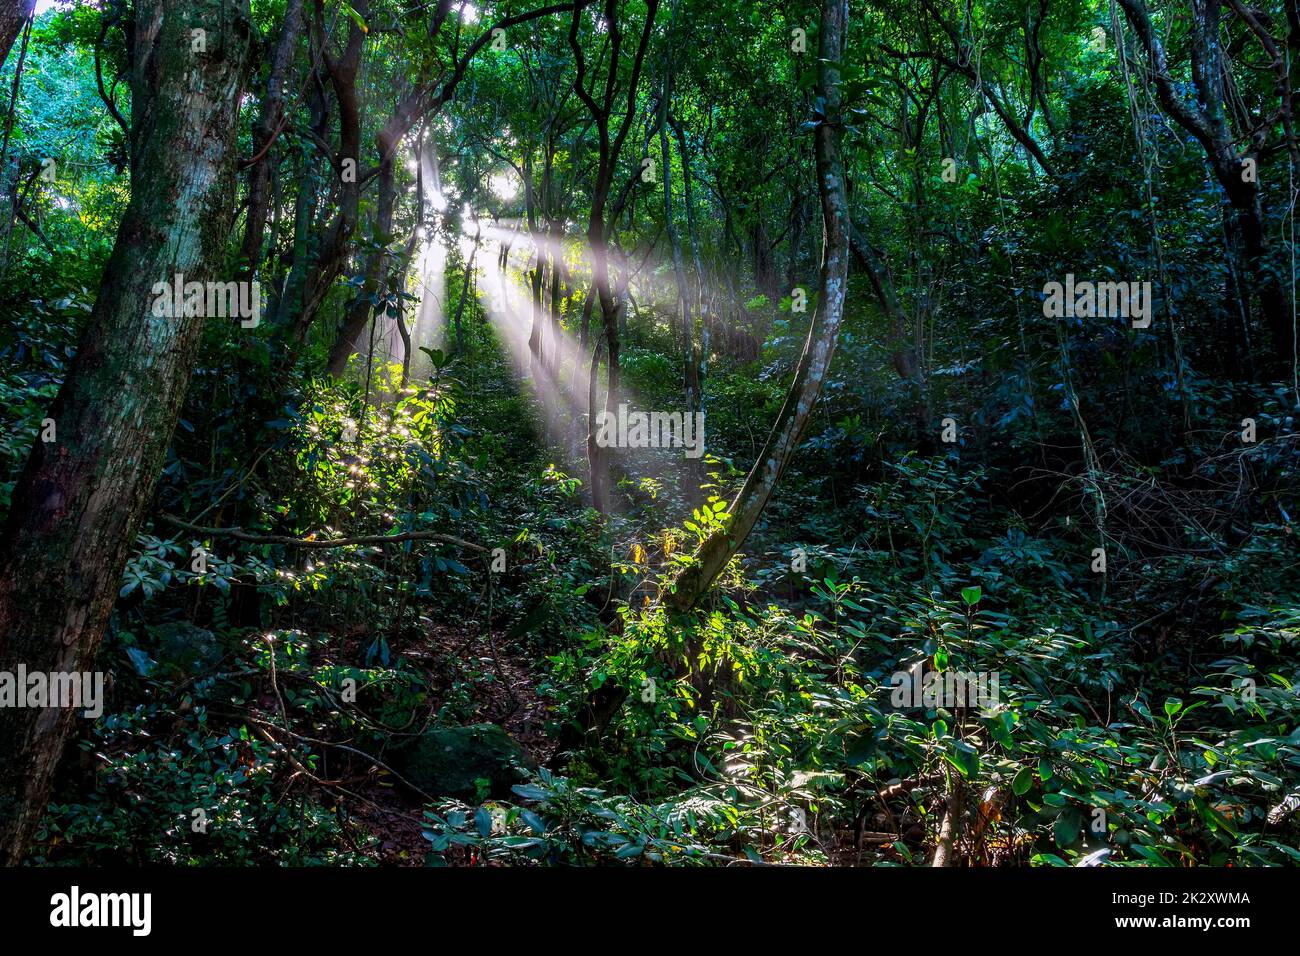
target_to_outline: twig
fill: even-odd
[[[258,153],[246,160],[241,160],[239,164],[239,169],[245,169],[254,165],[261,161],[279,136],[285,128],[288,122],[288,116],[284,115],[266,143]]]
[[[375,765],[391,774],[402,783],[429,802],[436,802],[438,798],[434,797],[415,785],[378,758],[359,749],[345,744],[304,736],[286,728],[279,728],[274,725],[246,714],[243,718],[258,726],[271,728],[286,733],[300,742],[311,743],[345,751],[362,757]]]

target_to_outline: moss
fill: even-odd
[[[478,780],[486,780],[489,795],[499,797],[509,795],[511,786],[527,778],[527,769],[535,765],[523,747],[501,728],[491,723],[430,730],[400,750],[398,757],[403,773],[411,783],[430,794],[472,800],[479,798]]]

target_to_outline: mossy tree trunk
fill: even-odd
[[[203,317],[155,317],[153,285],[181,273],[187,282],[213,280],[223,261],[235,196],[236,128],[251,32],[248,0],[137,0],[132,71],[132,193],[86,331],[51,412],[57,440],[36,443],[15,489],[0,553],[0,670],[91,671],[119,587],[123,568],[163,464],[201,338]],[[78,712],[66,708],[0,708],[0,860],[18,863],[46,805],[52,775]]]

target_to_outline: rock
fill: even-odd
[[[475,803],[480,797],[477,780],[486,780],[487,795],[495,797],[508,797],[513,785],[527,779],[528,771],[536,765],[524,748],[498,725],[484,723],[472,725],[429,730],[398,750],[396,760],[400,772],[413,784],[431,795],[453,797]]]
[[[153,628],[155,647],[154,657],[159,665],[177,669],[189,675],[203,675],[213,672],[225,656],[225,649],[214,633],[188,622],[182,621],[162,624]]]

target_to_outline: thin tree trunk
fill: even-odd
[[[565,267],[558,223],[552,222],[549,230],[550,244],[548,251],[548,266],[550,278],[549,306],[548,311],[548,329],[551,347],[548,356],[547,364],[552,380],[558,383],[562,358],[561,342],[563,337],[562,320],[562,290]]]
[[[522,176],[524,182],[525,210],[528,233],[532,246],[532,266],[528,274],[530,286],[531,320],[529,343],[531,373],[537,378],[539,364],[542,360],[543,338],[543,322],[542,291],[544,260],[544,252],[537,225],[537,201],[533,185],[533,164],[530,149],[524,156]],[[545,202],[544,192],[541,200]]]
[[[824,244],[819,286],[819,302],[787,398],[755,465],[728,511],[726,528],[709,535],[696,552],[694,562],[679,574],[666,600],[678,611],[692,608],[740,548],[760,516],[779,479],[793,457],[801,435],[810,418],[837,345],[847,288],[851,226],[839,144],[839,75],[846,30],[847,0],[823,0],[819,46],[818,91],[824,102],[826,119],[816,127],[814,138],[817,177],[824,224]]]
[[[689,238],[695,275],[695,313],[701,317],[701,351],[696,363],[696,384],[700,394],[700,408],[703,404],[703,380],[706,374],[710,345],[710,331],[712,323],[712,307],[705,301],[704,292],[706,287],[705,272],[700,250],[693,197],[691,163],[684,129],[680,123],[676,122],[670,113],[668,119],[676,134],[683,173],[684,201],[686,212]]]
[[[961,817],[963,806],[963,791],[961,778],[954,776],[950,781],[935,852],[931,866],[938,868],[950,867],[953,862],[954,844],[961,828]]]
[[[1234,137],[1224,112],[1223,68],[1219,49],[1220,11],[1218,0],[1193,0],[1190,33],[1190,68],[1197,99],[1185,99],[1170,72],[1166,50],[1152,22],[1144,0],[1118,0],[1149,62],[1150,75],[1159,101],[1165,112],[1200,144],[1230,206],[1235,210],[1242,248],[1227,253],[1237,257],[1236,280],[1243,289],[1243,298],[1251,298],[1246,279],[1250,277],[1259,301],[1261,315],[1273,341],[1275,366],[1286,367],[1291,362],[1294,346],[1289,310],[1275,272],[1270,267],[1263,206],[1259,186],[1260,177],[1243,177],[1243,160],[1252,159],[1258,164],[1263,157],[1258,143],[1252,142],[1243,156],[1237,153]]]
[[[587,288],[581,313],[579,335],[579,345],[584,352],[590,342],[590,323],[596,298],[594,282]]]
[[[287,272],[268,318],[273,325],[287,324],[299,306],[308,271],[314,256],[316,209],[323,184],[312,164],[312,155],[305,152],[299,154],[297,165],[298,188],[295,203],[292,245]],[[306,96],[310,128],[315,136],[323,139],[327,129],[329,118],[324,96],[323,77],[314,69],[310,74]]]
[[[287,0],[279,37],[272,58],[259,118],[253,130],[253,161],[248,171],[248,208],[241,252],[249,277],[257,271],[262,259],[265,227],[271,198],[271,176],[273,164],[270,149],[273,142],[280,134],[286,119],[284,111],[285,96],[284,85],[297,45],[301,23],[302,0]]]
[[[597,128],[599,138],[597,175],[592,189],[587,234],[592,266],[593,284],[600,303],[605,330],[607,373],[606,412],[616,413],[619,391],[619,336],[617,298],[610,282],[609,241],[623,204],[617,201],[607,224],[605,214],[621,149],[635,117],[636,94],[658,7],[658,0],[647,0],[645,19],[626,88],[620,92],[617,80],[617,68],[623,36],[619,23],[616,0],[605,0],[604,16],[610,35],[609,64],[602,99],[599,104],[586,86],[587,64],[577,37],[582,21],[582,7],[575,7],[568,38],[575,60],[574,92],[587,108]],[[608,457],[597,441],[597,410],[594,396],[595,368],[593,364],[589,385],[587,446],[593,507],[602,513],[608,512],[610,503]],[[617,132],[611,138],[609,125],[616,98],[621,92],[627,99]]]
[[[388,157],[381,162],[374,241],[377,245],[371,250],[365,270],[365,283],[349,310],[332,347],[328,361],[328,370],[335,377],[342,375],[352,354],[357,350],[359,337],[372,317],[374,307],[371,297],[380,302],[384,300],[387,290],[386,275],[387,243],[392,232],[396,193],[392,158]]]
[[[665,227],[669,242],[678,294],[686,412],[691,417],[700,409],[700,387],[698,362],[695,349],[692,298],[686,274],[682,249],[673,214],[671,164],[668,134],[669,103],[672,91],[672,65],[665,70],[660,105],[659,124]],[[700,459],[687,459],[687,496],[694,497],[703,474]],[[687,162],[684,153],[682,159],[683,165]]]
[[[306,260],[301,263],[300,282],[293,287],[297,298],[289,301],[281,317],[287,329],[287,350],[281,361],[282,368],[291,367],[334,280],[341,274],[346,261],[348,245],[357,224],[361,185],[361,119],[357,88],[357,79],[366,31],[356,20],[351,23],[343,52],[336,61],[329,52],[322,10],[318,5],[315,27],[316,41],[334,92],[339,114],[339,144],[334,171],[340,186],[338,209],[326,230],[324,240],[320,245],[310,244]],[[368,14],[368,0],[354,0],[352,7],[363,19]]]
[[[478,248],[478,239],[476,235],[474,246],[464,270],[463,279],[457,306],[454,316],[454,326],[456,350],[459,354],[463,349],[462,316],[468,296],[468,291],[471,285]]]

